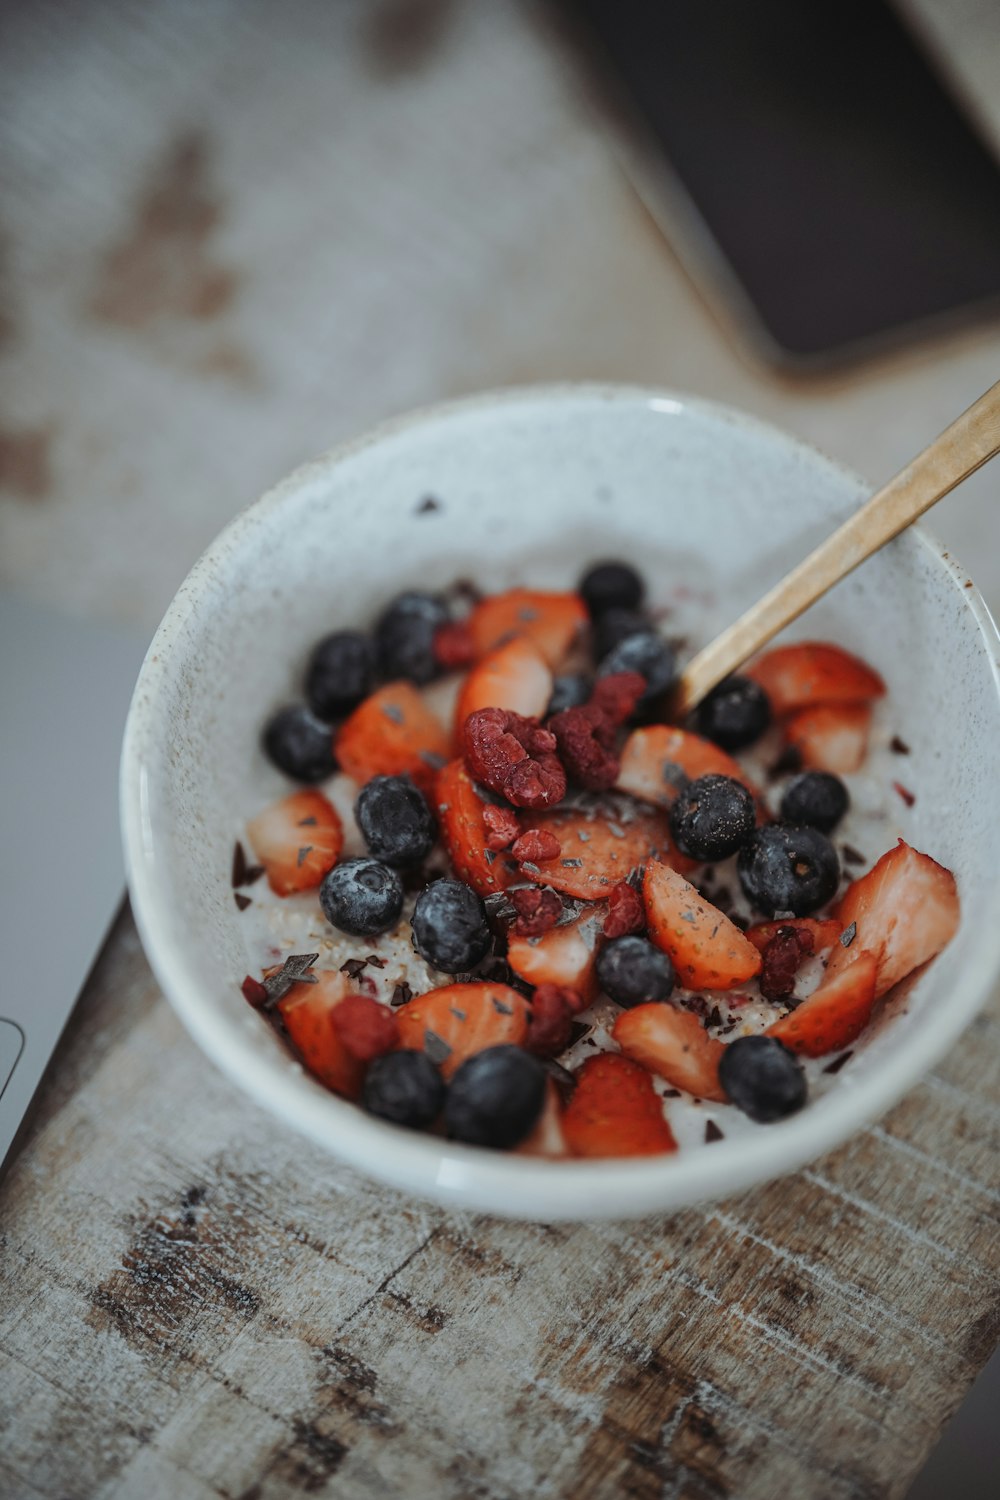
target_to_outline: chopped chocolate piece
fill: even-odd
[[[680,1091],[673,1088],[669,1088],[661,1091],[661,1098],[676,1098],[680,1097]]]
[[[582,867],[583,863],[582,859],[578,858],[566,858],[561,860],[561,865],[566,868],[576,869]],[[530,868],[526,864],[523,868]]]
[[[915,794],[901,783],[893,780],[892,785],[907,807],[911,807],[915,804],[916,798]]]
[[[822,1070],[826,1074],[836,1074],[846,1064],[853,1055],[853,1051],[847,1051],[827,1064]]]
[[[440,770],[447,763],[445,757],[437,752],[427,751],[419,751],[419,759],[433,769]]]
[[[368,954],[366,958],[366,963],[370,966],[380,969],[384,968],[386,964],[386,960],[374,954]]]
[[[428,514],[440,511],[442,509],[441,502],[432,496],[426,496],[415,506],[415,513],[419,515]]]
[[[297,866],[301,867],[305,859],[312,850],[313,846],[307,845],[299,848],[297,855]]]
[[[513,1015],[513,1008],[495,996],[491,996],[491,1002],[496,1012],[503,1015]]]
[[[241,912],[252,904],[251,898],[242,894],[238,890],[234,894],[234,899],[237,907]]]
[[[232,868],[231,883],[234,888],[254,884],[264,873],[264,867],[260,865],[248,865],[243,847],[240,841],[235,841]]]
[[[298,821],[296,826],[302,827],[307,826],[317,826],[317,818],[314,816],[309,816]]]
[[[571,1027],[570,1036],[568,1046],[572,1046],[581,1041],[590,1035],[592,1028],[585,1023],[574,1021]]]
[[[404,980],[396,983],[390,1001],[390,1006],[395,1007],[401,1006],[413,998],[413,992],[411,987],[408,982]]]
[[[712,1143],[724,1138],[724,1134],[717,1124],[711,1120],[707,1120],[705,1126],[705,1143]]]
[[[369,961],[365,958],[350,958],[341,965],[340,972],[347,974],[348,978],[355,981],[361,974]]]
[[[712,1006],[707,1018],[707,1025],[717,1028],[721,1026],[722,1022],[722,1016],[717,1004]]]
[[[436,1033],[428,1028],[424,1034],[424,1051],[435,1065],[440,1065],[451,1055],[452,1049],[450,1045]]]
[[[852,864],[862,865],[867,863],[867,857],[850,844],[844,843],[841,847],[841,851],[845,862]]]
[[[852,944],[856,936],[857,930],[857,923],[853,922],[840,934],[839,941],[843,947],[847,948]]]
[[[291,955],[286,958],[280,970],[265,979],[263,983],[267,993],[267,1005],[274,1006],[296,983],[318,983],[316,977],[306,972],[319,957],[318,953]]]
[[[893,752],[900,755],[908,755],[910,752],[910,748],[900,736],[894,735],[891,740],[889,748]]]

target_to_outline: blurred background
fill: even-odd
[[[620,165],[626,140],[603,79],[564,22],[569,6],[506,0],[5,0],[0,22],[0,580],[71,611],[152,629],[188,567],[221,525],[296,464],[388,415],[445,397],[512,382],[586,378],[662,383],[739,405],[780,423],[877,481],[886,477],[997,378],[1000,329],[986,316],[866,358],[800,375],[767,360],[727,305],[689,277],[693,245],[664,236]],[[906,0],[904,13],[1000,155],[1000,24],[995,0]],[[933,520],[994,602],[1000,602],[993,478],[985,473],[939,507]],[[851,87],[844,87],[844,142],[852,132]]]
[[[742,406],[815,443],[877,483],[891,475],[1000,375],[1000,327],[985,302],[912,338],[905,326],[858,349],[789,359],[765,336],[720,249],[727,209],[739,204],[748,233],[772,224],[764,171],[744,159],[719,177],[719,162],[750,131],[766,151],[783,141],[787,166],[807,183],[838,178],[844,272],[833,288],[852,292],[877,260],[886,305],[869,307],[875,325],[893,297],[900,249],[922,249],[922,275],[1000,279],[1000,253],[990,262],[991,214],[1000,213],[1000,22],[997,0],[899,0],[893,9],[971,122],[986,151],[956,208],[910,194],[918,212],[903,244],[856,252],[851,189],[868,185],[867,210],[885,205],[875,182],[828,170],[870,142],[853,64],[867,62],[867,97],[901,108],[900,74],[869,48],[865,27],[881,0],[786,6],[779,42],[793,13],[840,20],[842,48],[819,88],[807,74],[801,95],[834,103],[842,74],[842,137],[782,115],[783,91],[759,67],[738,119],[713,107],[711,59],[685,67],[698,8],[686,2],[481,0],[0,0],[0,583],[79,616],[130,627],[147,638],[195,557],[233,515],[300,462],[394,413],[447,397],[515,382],[581,379],[657,383]],[[940,504],[932,520],[996,608],[1000,603],[995,467]],[[702,201],[720,211],[715,238],[697,221],[655,136],[661,126],[677,148],[715,143]],[[966,1496],[988,1493],[995,1397],[981,1381],[972,1401],[981,1418],[963,1430]],[[637,66],[631,81],[589,48],[576,23],[619,15],[632,28],[616,57]],[[955,1448],[932,1463],[914,1496],[956,1492]],[[771,313],[804,271],[799,251],[769,265]],[[727,26],[741,8],[720,0],[706,8],[731,68],[742,55]],[[903,154],[908,168],[925,162],[949,130],[933,118],[931,136]],[[918,91],[907,98],[913,119],[929,120]],[[966,180],[944,166],[944,188]]]

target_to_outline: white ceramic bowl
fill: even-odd
[[[881,1113],[951,1046],[986,998],[1000,968],[1000,894],[995,849],[1000,793],[996,769],[1000,729],[997,630],[964,571],[919,527],[904,534],[812,611],[798,633],[832,638],[870,658],[888,678],[894,726],[913,749],[905,770],[919,797],[904,826],[908,839],[956,871],[964,907],[960,933],[914,987],[902,1012],[863,1045],[834,1088],[791,1119],[669,1157],[598,1163],[529,1159],[465,1147],[384,1125],[327,1092],[302,1072],[238,991],[248,963],[228,879],[233,838],[246,814],[288,789],[256,749],[261,720],[295,690],[308,646],[330,628],[366,621],[402,586],[441,586],[464,574],[492,588],[515,583],[571,587],[583,564],[605,554],[634,558],[657,596],[678,584],[717,593],[722,620],[735,616],[864,498],[863,483],[815,451],[754,420],[700,401],[657,390],[571,386],[510,391],[440,407],[392,422],[302,468],[237,518],[200,559],[171,604],[142,668],[128,720],[122,763],[122,818],[133,910],[155,975],[191,1034],[218,1066],[265,1107],[351,1165],[415,1194],[471,1208],[543,1220],[635,1216],[718,1196],[797,1168]],[[429,493],[441,508],[417,509]]]

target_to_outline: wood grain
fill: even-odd
[[[0,1213],[0,1491],[14,1495],[130,1497],[161,1493],[266,1500],[288,1494],[494,1500],[526,1496],[643,1497],[898,1497],[995,1343],[998,1327],[1000,1004],[979,1019],[953,1054],[885,1120],[803,1173],[722,1204],[631,1225],[540,1226],[441,1212],[360,1180],[251,1106],[197,1052],[155,990],[126,910],[88,987],[21,1156],[6,1181]]]

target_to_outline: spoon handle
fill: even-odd
[[[1000,451],[1000,381],[952,423],[932,444],[913,460],[755,604],[690,661],[675,688],[671,707],[678,719],[693,708],[713,688],[832,587]]]

